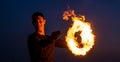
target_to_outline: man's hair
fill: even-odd
[[[32,19],[32,23],[34,23],[34,22],[37,18],[39,16],[43,17],[44,19],[44,17],[43,13],[39,12],[35,12],[34,14],[33,12]]]
[[[43,17],[44,19],[44,17],[43,13],[39,12],[35,12],[34,14],[33,12],[32,19],[33,20],[34,20],[39,16]]]

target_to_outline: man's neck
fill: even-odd
[[[37,33],[40,35],[45,35],[44,31],[38,31]]]
[[[36,30],[36,33],[40,35],[45,35],[44,27],[41,29]]]

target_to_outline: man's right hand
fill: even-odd
[[[51,37],[54,41],[55,40],[59,39],[61,35],[61,31],[54,31],[56,32],[52,32]]]

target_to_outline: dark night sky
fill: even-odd
[[[31,20],[31,16],[35,11],[39,11],[44,13],[45,17],[47,20],[46,26],[45,31],[46,29],[46,34],[50,35],[53,31],[60,30],[64,33],[63,34],[64,37],[70,24],[70,22],[63,21],[62,18],[62,13],[67,9],[67,5],[68,5],[73,9],[74,9],[77,14],[81,14],[86,16],[86,20],[92,24],[93,29],[96,36],[96,40],[94,48],[85,56],[84,57],[80,56],[74,56],[68,49],[56,48],[55,49],[55,62],[120,62],[120,37],[120,12],[120,0],[32,0],[0,0],[0,62],[30,62],[27,45],[27,36],[34,31],[33,24],[32,26]]]

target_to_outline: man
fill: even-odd
[[[59,39],[61,32],[59,31],[53,32],[51,35],[51,36],[46,35],[44,29],[45,27],[44,26],[46,22],[46,21],[43,14],[39,12],[35,12],[32,16],[32,23],[35,29],[35,32],[30,35],[29,34],[28,41],[28,47],[29,49],[31,62],[54,62],[54,48],[55,46],[60,47],[64,47],[62,48],[67,47],[66,42]]]

